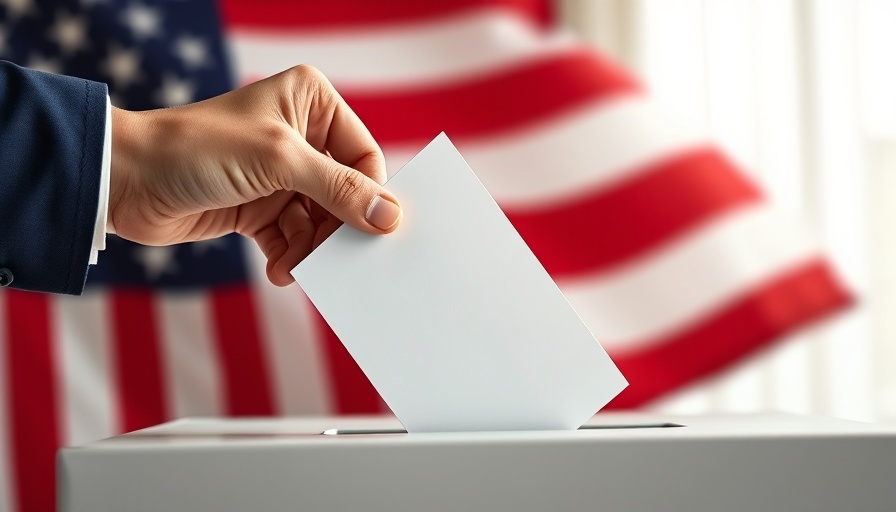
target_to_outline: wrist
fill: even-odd
[[[140,112],[133,112],[113,107],[112,112],[112,145],[109,190],[109,208],[106,227],[107,233],[116,233],[116,222],[120,217],[120,207],[134,196],[134,181],[140,173],[140,165],[145,162],[146,147],[149,141],[144,114]]]

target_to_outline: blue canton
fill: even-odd
[[[211,1],[107,0],[0,0],[0,58],[28,67],[108,83],[112,105],[132,110],[144,110],[193,102],[228,92],[234,83],[224,49],[221,25],[215,3]],[[87,289],[103,287],[158,288],[168,290],[199,291],[205,288],[246,282],[248,274],[242,239],[236,234],[218,240],[167,247],[145,247],[111,236],[107,237],[107,250],[100,252],[98,265],[90,269]]]

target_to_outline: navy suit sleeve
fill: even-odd
[[[105,84],[26,69],[0,60],[0,275],[0,280],[12,282],[11,287],[54,293],[79,294],[83,292],[97,211],[104,140],[107,90]]]

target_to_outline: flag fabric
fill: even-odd
[[[108,82],[113,104],[130,109],[145,109],[200,100],[302,63],[315,65],[328,76],[384,148],[391,174],[441,130],[450,136],[525,240],[632,384],[610,406],[636,407],[737,362],[801,326],[846,306],[851,300],[823,256],[800,229],[778,214],[760,189],[707,138],[665,115],[633,76],[603,56],[553,29],[551,4],[542,0],[462,0],[446,2],[335,0],[221,0],[217,3],[137,0],[0,0],[0,58],[40,69]],[[252,243],[231,235],[214,241],[163,248],[143,247],[113,238],[90,273],[84,297],[61,297],[14,291],[0,292],[0,512],[53,510],[54,450],[188,415],[340,414],[386,412],[381,399],[297,286],[276,288],[266,282],[263,259]]]

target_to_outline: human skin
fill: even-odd
[[[294,281],[288,272],[344,222],[371,234],[385,234],[397,229],[402,214],[397,200],[381,186],[387,179],[382,151],[364,125],[323,75],[314,68],[302,65],[220,96],[181,107],[140,112],[112,108],[112,151],[107,231],[144,245],[165,245],[209,239],[235,232],[254,239],[267,258],[267,275],[271,282],[282,287]]]

